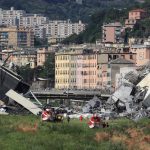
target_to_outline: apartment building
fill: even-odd
[[[69,36],[74,33],[77,34],[78,34],[84,30],[85,28],[85,23],[84,25],[81,21],[74,23],[73,23],[69,20],[55,20],[49,21],[49,18],[44,16],[40,14],[29,14],[22,10],[15,10],[12,6],[10,10],[6,10],[0,9],[0,25],[13,26],[20,26],[33,28],[34,34],[36,36],[40,38],[46,38],[56,39],[56,42],[62,41],[65,38]]]
[[[136,53],[136,66],[141,66],[146,64],[150,62],[150,45],[146,45],[142,44],[144,45],[132,45],[131,48],[131,52]]]
[[[63,88],[67,89],[70,88],[71,83],[70,82],[71,71],[70,70],[71,64],[70,66],[71,62],[72,55],[65,53],[56,53],[55,56],[55,88],[60,89],[65,89]]]
[[[122,43],[123,41],[122,34],[123,28],[121,24],[122,23],[117,22],[108,24],[102,26],[102,33],[103,31],[102,38],[102,42],[105,43]]]
[[[135,64],[136,58],[136,53],[124,52],[118,52],[120,53],[115,52],[111,52],[103,53],[89,49],[83,48],[79,50],[62,51],[55,54],[55,88],[62,89],[74,88],[79,89],[104,89],[107,87],[114,86],[115,88],[115,77],[114,70],[115,70],[117,74],[120,67],[131,67]],[[117,60],[114,63],[113,60]],[[117,67],[117,63],[119,67],[118,69]]]
[[[38,48],[37,51],[37,66],[43,66],[48,57],[48,56],[52,56],[54,59],[54,52],[46,48]]]
[[[22,17],[27,13],[23,10],[15,10],[14,7],[11,7],[10,10],[4,10],[0,8],[0,25],[2,25],[15,26],[19,25],[22,20]]]
[[[57,40],[55,41],[60,41],[69,36],[75,33],[75,34],[79,34],[81,32],[85,29],[85,24],[84,24],[80,21],[77,23],[73,23],[69,20],[65,21],[67,20],[56,20],[52,21],[49,21],[48,27],[47,25],[46,27],[46,31],[47,37],[51,38],[52,40],[53,38]]]
[[[97,53],[95,52],[91,49],[84,49],[81,54],[80,53],[77,57],[76,63],[77,61],[76,77],[76,85],[78,89],[95,89],[97,84]]]
[[[12,53],[11,57],[9,58],[9,62],[12,62],[18,66],[21,66],[19,67],[29,65],[31,69],[32,68],[35,68],[37,65],[37,60],[36,51],[34,50],[23,50],[21,51],[17,51]],[[4,52],[7,53],[7,52],[8,51]]]
[[[125,20],[125,26],[130,28],[134,28],[133,27],[136,23],[137,21],[142,19],[146,17],[146,13],[147,14],[145,10],[141,9],[137,9],[129,11],[128,19]]]
[[[105,53],[99,53],[97,57],[97,64],[98,68],[97,71],[98,75],[97,84],[97,88],[106,89],[104,88],[112,86],[115,87],[115,85],[113,81],[112,83],[113,79],[111,75],[111,73],[114,69],[113,67],[112,69],[110,63],[114,61],[115,60],[119,59],[123,59],[125,61],[121,61],[123,62],[121,63],[125,65],[122,65],[122,67],[126,66],[126,64],[122,63],[128,61],[134,64],[135,64],[136,60],[136,53],[124,52],[117,53],[115,52],[108,53],[109,52]],[[118,66],[119,67],[120,67],[119,63]]]
[[[11,27],[0,27],[0,45],[7,47],[15,47],[13,48],[20,47],[34,47],[34,34],[32,29],[28,28],[13,26]]]
[[[55,88],[62,89],[74,88],[77,89],[86,89],[95,88],[96,84],[96,80],[97,74],[96,70],[97,66],[96,67],[97,62],[96,57],[96,53],[92,50],[79,48],[75,50],[72,49],[71,51],[59,52],[55,54]]]
[[[22,17],[22,21],[20,23],[21,26],[30,27],[38,26],[43,25],[48,23],[49,19],[46,17],[40,14],[26,14],[26,15]]]

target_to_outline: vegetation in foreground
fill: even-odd
[[[28,150],[26,149],[35,150],[93,150],[139,150],[150,150],[150,119],[143,119],[136,123],[132,121],[127,119],[123,119],[113,120],[109,121],[109,128],[101,129],[89,129],[87,125],[87,119],[82,122],[78,120],[71,120],[69,124],[65,119],[63,123],[52,123],[42,122],[38,117],[32,116],[18,116],[11,115],[7,116],[0,116],[0,145],[1,149],[6,150]]]

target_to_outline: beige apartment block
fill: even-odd
[[[132,45],[131,48],[131,52],[137,53],[136,54],[136,64],[137,66],[141,66],[146,64],[149,63],[150,59],[150,45]]]
[[[5,60],[8,56],[9,54],[10,56],[8,60],[7,59],[7,64],[5,64],[9,66],[9,62],[10,64],[11,62],[18,66],[21,66],[19,67],[29,65],[31,69],[32,68],[35,68],[37,66],[37,62],[36,51],[34,50],[19,50],[12,53],[12,51],[15,51],[13,50],[3,50],[2,60]]]
[[[129,11],[129,19],[133,19],[137,20],[142,19],[146,17],[146,11],[142,9],[137,9]]]
[[[60,42],[61,41],[67,37],[73,34],[78,34],[84,30],[85,28],[85,24],[83,24],[79,19],[79,22],[73,23],[69,20],[52,20],[54,21],[49,21],[48,26],[44,26],[46,27],[46,33],[50,43],[52,42],[53,43],[55,39],[56,42]]]
[[[14,27],[0,27],[0,44],[6,47],[15,47],[13,48],[20,47],[34,47],[34,34],[32,30],[33,29],[21,27],[12,26]]]
[[[46,48],[40,48],[38,49],[37,50],[37,66],[43,66],[45,62],[49,55],[52,55],[50,56],[54,57],[54,52]]]
[[[56,53],[55,56],[55,88],[58,89],[66,89],[70,88],[71,84],[70,75],[71,77],[71,61],[72,55],[65,53]]]

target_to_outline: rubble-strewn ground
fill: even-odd
[[[50,150],[135,150],[150,150],[150,119],[142,119],[136,123],[130,120],[126,119],[121,119],[109,121],[109,128],[103,129],[89,129],[87,125],[87,119],[82,122],[78,120],[71,120],[69,124],[65,119],[64,123],[42,123],[38,117],[32,116],[16,116],[0,116],[0,145],[1,149],[8,150]]]

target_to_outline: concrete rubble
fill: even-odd
[[[98,103],[101,105],[96,108],[96,106],[94,110],[92,113],[98,112],[102,117],[109,118],[127,117],[135,121],[137,121],[142,118],[146,117],[150,117],[150,65],[146,65],[141,68],[138,68],[136,72],[130,72],[125,75],[123,82],[118,89],[116,89],[114,93],[110,96],[106,102],[107,103]],[[83,113],[87,112],[85,113],[91,112],[91,108],[96,105],[96,102],[93,97],[93,100],[90,100],[88,104],[86,104],[83,108]]]

